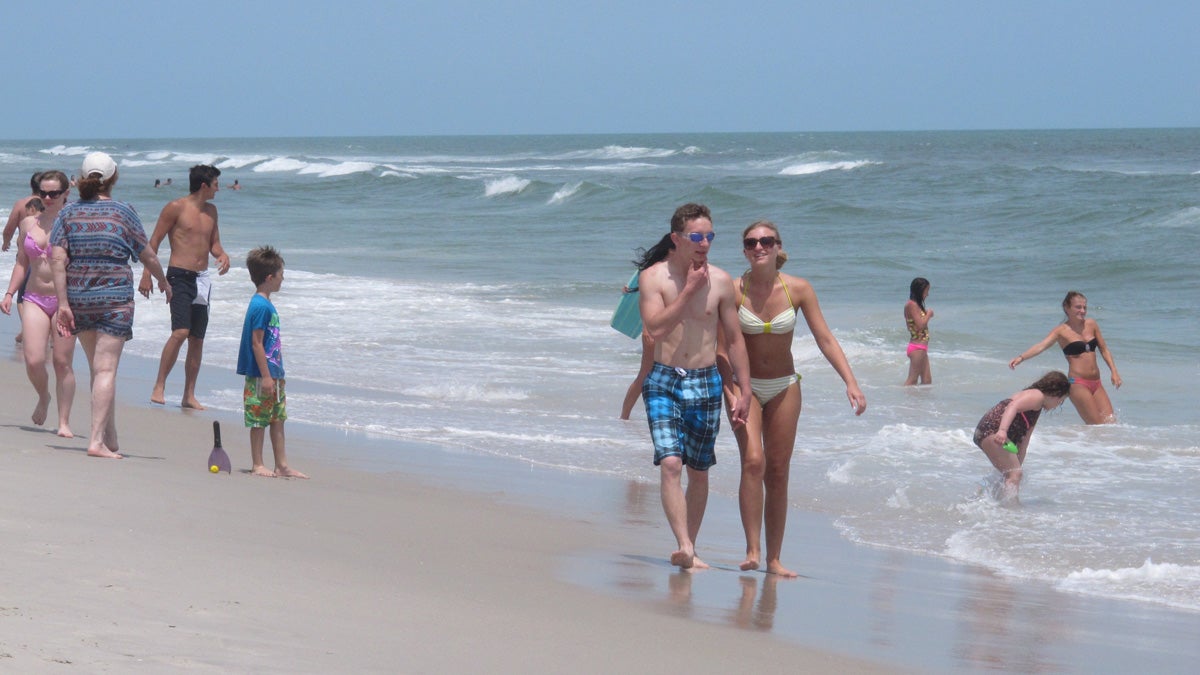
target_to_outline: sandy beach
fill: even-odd
[[[236,419],[221,420],[234,474],[213,475],[205,470],[213,416],[167,407],[121,405],[118,415],[123,460],[88,459],[83,438],[63,439],[28,422],[33,395],[18,362],[0,362],[6,405],[0,425],[0,554],[7,579],[0,597],[0,671],[61,673],[66,666],[89,672],[159,672],[186,670],[221,672],[631,672],[679,669],[704,672],[778,669],[784,663],[816,671],[886,672],[870,662],[657,611],[654,606],[604,594],[571,583],[558,574],[567,557],[597,550],[637,552],[616,531],[573,517],[556,517],[506,498],[504,490],[478,494],[400,474],[347,470],[319,460],[323,455],[352,455],[353,447],[331,453],[328,439],[307,438],[289,423],[289,455],[313,480],[264,479],[250,476],[246,433]],[[72,424],[82,433],[89,415],[84,372]]]
[[[671,542],[654,485],[563,472],[399,441],[346,434],[288,421],[288,457],[311,481],[251,477],[246,432],[235,415],[139,403],[149,393],[153,363],[128,357],[120,366],[118,422],[124,461],[87,458],[84,438],[62,439],[28,421],[34,398],[15,351],[0,364],[6,408],[0,415],[0,557],[7,580],[0,595],[0,671],[61,672],[65,665],[89,672],[579,672],[955,672],[985,670],[1008,672],[1177,672],[1200,657],[1195,641],[1200,617],[1185,612],[1074,595],[944,560],[853,545],[823,515],[792,511],[787,558],[804,574],[798,581],[736,571],[741,535],[734,500],[714,494],[701,536],[701,552],[714,570],[682,573],[665,562]],[[220,421],[235,471],[214,476],[205,470],[213,420]],[[395,470],[372,470],[355,459],[363,447],[390,444]],[[86,361],[77,353],[80,388],[71,420],[77,434],[87,429]],[[201,378],[229,376],[206,369]]]

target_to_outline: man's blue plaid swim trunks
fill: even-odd
[[[676,368],[656,362],[643,384],[642,391],[650,430],[655,449],[654,464],[659,465],[664,458],[678,455],[686,466],[699,470],[706,470],[716,463],[714,448],[720,424],[722,393],[722,379],[715,365],[698,369]]]

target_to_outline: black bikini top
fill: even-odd
[[[1062,350],[1064,354],[1069,357],[1081,355],[1086,352],[1094,352],[1098,346],[1098,339],[1094,337],[1089,341],[1085,342],[1081,340],[1068,343]]]

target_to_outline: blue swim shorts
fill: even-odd
[[[706,470],[716,463],[715,443],[720,424],[722,393],[722,379],[715,365],[699,369],[683,369],[656,363],[644,381],[642,390],[650,431],[654,446],[654,464],[658,466],[665,457],[679,456],[685,465],[695,470]]]

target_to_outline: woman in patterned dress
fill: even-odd
[[[94,152],[85,157],[77,185],[80,200],[63,207],[55,221],[50,238],[55,289],[57,294],[59,329],[76,335],[86,354],[91,372],[92,422],[87,454],[94,457],[120,458],[114,412],[116,372],[125,341],[131,339],[134,313],[134,287],[130,261],[137,258],[159,282],[159,287],[170,299],[170,289],[157,257],[147,246],[147,236],[133,206],[110,198],[118,177],[117,165],[106,153]]]

